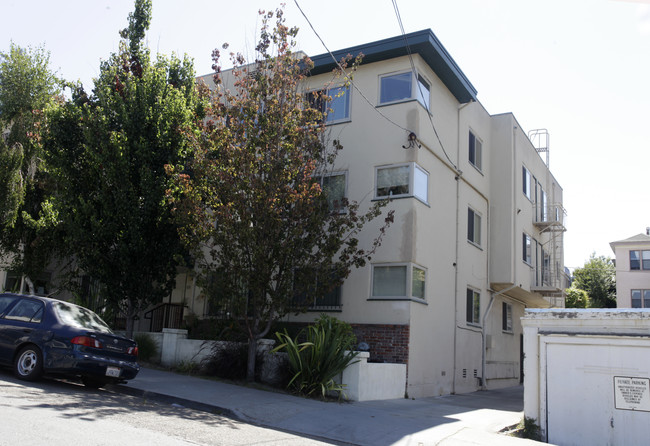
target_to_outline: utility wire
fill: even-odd
[[[406,35],[401,17],[396,0],[392,0],[392,2],[401,32],[404,40],[410,63],[412,72],[419,91],[420,97],[424,97],[421,85],[417,78],[418,76],[413,59],[412,52]],[[432,128],[437,139],[445,156],[454,168],[455,170],[459,171],[459,170],[455,163],[452,161],[447,153],[435,126],[431,112],[427,109],[427,115]]]
[[[364,94],[349,76],[340,63],[335,57],[313,26],[311,22],[302,9],[296,0],[293,1],[307,22],[310,27],[325,49],[339,69],[345,76],[346,81],[348,81],[368,104],[382,117],[392,124],[408,133],[412,131],[404,127],[394,121],[381,112]]]

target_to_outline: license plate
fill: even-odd
[[[106,376],[113,377],[119,377],[121,372],[121,369],[117,367],[112,367],[108,366],[106,370]]]

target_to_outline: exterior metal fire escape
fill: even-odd
[[[547,193],[540,188],[536,195],[533,223],[539,232],[540,238],[536,254],[537,264],[533,271],[532,290],[539,293],[555,307],[564,307],[565,289],[569,287],[569,275],[564,271],[563,253],[566,212],[560,199],[556,199],[555,195],[556,191],[552,190]],[[540,156],[544,160],[547,167],[547,185],[552,184],[549,166],[549,135],[547,129],[535,129],[528,132],[528,137]]]

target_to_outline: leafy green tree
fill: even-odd
[[[171,216],[171,208],[165,199],[170,180],[163,169],[166,164],[180,164],[193,153],[193,145],[203,114],[203,102],[196,87],[192,60],[160,56],[153,62],[143,41],[151,19],[151,0],[135,0],[135,12],[130,14],[128,27],[122,31],[119,51],[101,64],[92,95],[87,95],[80,86],[74,88],[72,100],[49,113],[46,144],[59,185],[56,205],[64,228],[67,243],[80,271],[101,283],[104,297],[109,305],[120,310],[127,317],[127,334],[132,335],[133,319],[138,312],[158,302],[172,291],[179,262],[185,252],[180,242],[178,229]]]
[[[590,300],[588,295],[586,291],[573,287],[566,289],[566,295],[565,308],[586,308],[590,307]]]
[[[0,167],[0,255],[6,263],[3,266],[23,275],[33,294],[34,288],[30,277],[40,272],[47,266],[55,249],[52,230],[56,223],[56,216],[53,212],[49,198],[53,188],[49,175],[40,139],[43,111],[59,97],[61,82],[49,66],[49,53],[42,48],[21,48],[12,42],[8,52],[0,54]]]
[[[582,268],[577,268],[574,272],[573,286],[578,289],[583,290],[588,294],[591,308],[616,308],[616,294],[615,267],[611,258],[603,256],[596,256],[594,252]]]
[[[204,287],[215,303],[238,322],[249,339],[247,380],[254,380],[256,344],[268,333],[273,321],[325,295],[349,275],[351,268],[363,265],[378,245],[386,227],[392,219],[392,211],[388,214],[378,236],[367,250],[360,247],[357,236],[367,222],[380,215],[383,201],[362,214],[357,203],[346,200],[337,204],[321,186],[319,179],[333,166],[340,144],[327,144],[322,112],[311,107],[301,83],[312,61],[299,58],[293,51],[297,29],[285,26],[282,11],[263,13],[263,23],[255,62],[249,65],[240,54],[233,54],[232,89],[224,88],[219,70],[219,53],[215,50],[215,60],[217,89],[202,143],[188,173],[170,166],[170,172],[177,181],[176,198],[177,214],[184,222],[183,237],[191,245],[208,253],[200,257]],[[275,26],[269,23],[275,17]]]

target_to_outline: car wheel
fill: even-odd
[[[39,348],[33,345],[29,345],[20,350],[14,362],[14,373],[16,377],[22,380],[31,381],[37,380],[42,376],[43,370],[43,365],[42,354]]]
[[[105,381],[93,378],[86,377],[82,377],[82,382],[84,386],[93,389],[98,389],[105,386],[107,384]]]

